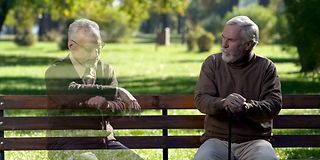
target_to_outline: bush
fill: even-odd
[[[265,43],[269,44],[273,42],[275,40],[276,36],[276,27],[277,19],[276,15],[272,9],[268,8],[258,5],[250,5],[249,7],[243,8],[233,7],[232,12],[228,12],[224,18],[224,22],[225,22],[233,17],[241,15],[243,15],[247,16],[251,19],[258,25],[260,32],[260,39],[259,43]]]
[[[17,45],[24,46],[29,46],[33,45],[36,40],[36,36],[33,34],[29,32],[25,32],[21,33],[17,33],[15,37],[14,41]]]
[[[197,38],[196,33],[193,31],[191,31],[187,33],[186,41],[187,45],[187,50],[190,51],[194,50],[195,46],[196,48]]]
[[[62,36],[60,32],[57,30],[53,29],[51,30],[46,32],[44,36],[42,37],[42,41],[57,42],[59,42]]]
[[[186,39],[187,45],[188,52],[189,51],[191,51],[195,49],[197,42],[198,39],[205,31],[203,27],[199,25],[195,26],[191,26],[191,25],[190,23],[189,28],[192,28],[188,31]]]
[[[210,51],[210,50],[213,46],[214,41],[215,39],[214,35],[210,32],[207,32],[205,33],[198,38],[197,42],[199,50],[199,52],[205,52]]]

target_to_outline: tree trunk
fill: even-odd
[[[2,27],[5,21],[6,16],[11,8],[14,6],[15,0],[0,0],[0,7],[1,5],[0,12],[0,32],[2,31]]]

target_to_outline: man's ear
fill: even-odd
[[[70,41],[68,41],[68,48],[69,50],[73,50],[74,48],[74,43],[73,43]]]

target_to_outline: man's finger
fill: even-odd
[[[238,97],[236,98],[242,101],[246,101],[246,99],[241,95],[237,93],[233,93],[232,95],[236,97]]]
[[[141,108],[140,104],[136,101],[135,102],[136,110],[141,110]]]

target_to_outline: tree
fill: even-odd
[[[78,1],[73,1],[57,0],[53,1],[47,0],[27,0],[29,1],[21,0],[14,0],[15,3],[10,3],[11,5],[6,14],[7,19],[5,23],[8,25],[15,26],[16,37],[15,39],[18,44],[25,45],[31,45],[35,39],[35,35],[31,33],[32,28],[38,20],[39,15],[49,15],[55,19],[59,19],[63,17],[67,17],[77,9],[77,8],[73,6],[77,6]],[[43,28],[40,28],[40,32],[42,32]],[[39,23],[42,22],[40,18]],[[41,27],[44,25],[39,25]],[[1,3],[3,2],[5,1],[1,1]]]
[[[81,6],[79,10],[76,13],[75,18],[83,18],[83,17],[91,19],[95,21],[100,25],[102,32],[104,40],[108,42],[113,42],[126,41],[130,37],[131,37],[134,32],[137,31],[142,21],[149,17],[148,12],[146,12],[150,6],[150,2],[143,0],[136,1],[128,0],[116,0],[118,1],[110,0],[96,0],[94,1],[86,1],[85,5]]]
[[[318,69],[320,62],[320,37],[319,39],[320,31],[317,24],[320,20],[320,11],[317,6],[320,6],[320,1],[316,0],[285,0],[286,10],[287,19],[288,21],[292,44],[296,46],[298,51],[299,57],[299,61],[301,65],[301,72],[309,72]]]
[[[232,10],[233,6],[239,5],[238,4],[238,0],[193,0],[190,4],[187,11],[187,15],[190,26],[187,27],[192,28],[195,26],[199,25],[203,26],[206,30],[211,32],[215,34],[220,34],[221,30],[223,26],[222,20],[225,15],[227,12]]]
[[[161,30],[159,34],[158,32],[157,39],[157,43],[162,45],[165,44],[170,44],[166,41],[170,39],[169,35],[166,35],[166,28],[170,26],[169,22],[170,18],[170,14],[177,14],[178,18],[177,19],[179,31],[180,33],[184,25],[184,22],[183,22],[186,10],[190,2],[190,0],[152,0],[152,4],[150,8],[150,12],[152,13],[153,12],[161,16],[161,22],[160,26]]]
[[[121,2],[119,10],[127,14],[128,15],[130,15],[128,25],[128,27],[133,29],[136,30],[138,29],[143,20],[147,19],[149,16],[148,11],[147,13],[146,8],[149,8],[151,3],[149,2],[151,1],[141,0],[137,1],[129,0],[123,0]]]
[[[164,31],[166,27],[168,27],[169,26],[168,21],[169,15],[167,15],[173,13],[177,13],[181,16],[185,16],[185,12],[190,2],[189,0],[153,0],[152,3],[151,10],[155,12],[160,15],[161,15],[162,19],[162,31]]]
[[[0,32],[2,31],[2,27],[5,21],[7,15],[10,10],[14,5],[16,0],[0,0]]]

